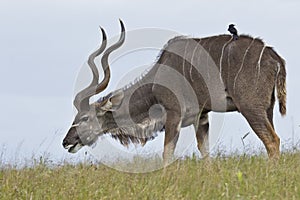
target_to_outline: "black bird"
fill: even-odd
[[[236,26],[234,24],[230,24],[228,30],[233,36],[233,39],[236,40],[238,39],[238,34],[237,29],[233,26]]]

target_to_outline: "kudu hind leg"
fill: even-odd
[[[181,127],[181,117],[175,112],[169,112],[171,111],[167,112],[167,118],[165,126],[165,132],[164,149],[163,156],[164,164],[165,166],[171,163],[174,159],[174,154],[176,146],[178,140],[179,134]]]
[[[203,158],[206,158],[209,154],[209,128],[208,113],[204,113],[206,114],[201,114],[201,115],[194,126],[196,132],[196,136],[198,147],[199,150]]]
[[[275,131],[273,127],[272,122],[269,121],[268,116],[266,111],[263,111],[259,112],[255,110],[248,110],[241,113],[244,115],[251,127],[259,138],[261,139],[265,146],[269,157],[277,159],[280,155],[280,149],[279,151],[280,145],[280,140]]]
[[[273,113],[275,101],[275,95],[274,91],[275,93],[274,89],[271,97],[271,100],[269,108],[267,110],[267,115],[268,119],[271,124],[274,130],[273,117]]]

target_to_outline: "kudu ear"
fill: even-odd
[[[120,106],[123,100],[124,96],[124,92],[121,90],[119,90],[114,92],[110,94],[109,93],[107,100],[105,100],[105,103],[104,101],[101,107],[102,110],[107,111],[113,111],[117,110]]]

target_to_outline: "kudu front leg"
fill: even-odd
[[[181,119],[180,115],[176,112],[170,111],[167,112],[167,117],[165,127],[165,132],[164,149],[163,156],[164,166],[166,166],[172,162],[174,161],[174,153],[178,139],[180,130],[181,128]]]

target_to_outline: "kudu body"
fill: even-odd
[[[99,75],[93,60],[103,51],[106,45],[106,37],[103,29],[103,40],[101,48],[91,55],[89,59],[89,64],[93,72],[93,81],[88,88],[77,94],[74,103],[78,111],[73,124],[63,141],[63,146],[71,152],[77,152],[82,146],[93,144],[101,134],[110,133],[112,137],[120,140],[121,144],[126,145],[131,142],[144,144],[150,139],[154,138],[159,131],[165,130],[164,152],[163,156],[166,161],[172,158],[181,127],[194,125],[199,149],[203,157],[208,154],[208,132],[209,128],[208,115],[210,111],[222,112],[233,111],[238,111],[244,116],[254,131],[264,144],[270,157],[279,157],[280,138],[275,133],[273,122],[273,111],[275,99],[275,89],[276,87],[280,111],[283,116],[286,112],[285,62],[272,48],[268,47],[259,39],[241,35],[238,40],[234,40],[230,35],[222,35],[203,38],[195,38],[177,37],[170,40],[163,49],[157,61],[147,74],[135,83],[122,89],[117,90],[89,105],[89,97],[100,92],[105,89],[109,81],[110,74],[107,60],[110,53],[122,45],[125,38],[125,30],[121,21],[122,32],[120,40],[104,52],[101,61],[105,74],[104,80],[98,85]]]

